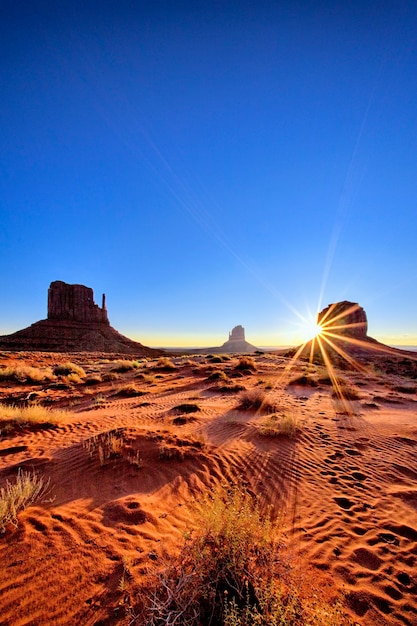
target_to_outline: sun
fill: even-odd
[[[307,317],[302,316],[302,320],[299,326],[299,337],[303,343],[307,343],[311,340],[320,336],[323,331],[323,327],[310,315]]]
[[[317,323],[313,323],[309,329],[310,332],[309,333],[310,339],[313,339],[321,335],[323,331],[323,327],[319,324]]]

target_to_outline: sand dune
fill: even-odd
[[[35,385],[3,381],[0,388],[0,398],[5,406],[36,393],[35,402],[69,411],[64,421],[55,427],[8,426],[0,421],[0,486],[14,479],[19,468],[32,469],[50,479],[49,489],[41,501],[20,513],[18,527],[9,526],[0,538],[1,571],[0,582],[1,623],[10,626],[29,624],[129,624],[123,578],[126,572],[137,586],[162,553],[180,549],[183,533],[195,527],[195,513],[204,496],[226,482],[242,485],[280,517],[288,555],[307,588],[320,590],[331,602],[338,597],[355,624],[417,624],[417,410],[416,381],[401,375],[347,372],[339,374],[357,393],[348,410],[333,394],[323,369],[297,362],[288,370],[289,360],[279,355],[257,355],[255,372],[236,370],[237,356],[216,364],[207,356],[173,358],[176,368],[170,371],[155,368],[157,361],[143,360],[135,369],[114,374],[114,361],[87,353],[70,357],[86,371],[86,377],[76,383],[61,378]],[[238,409],[239,392],[225,391],[212,374],[223,370],[230,384],[262,391],[278,413],[296,416],[299,428],[295,437],[266,437],[260,431],[265,412]],[[68,360],[67,355],[2,354],[0,364],[46,368]],[[117,394],[120,388],[132,383],[142,395],[127,398]],[[317,378],[315,384],[287,384],[301,374]],[[95,385],[82,382],[95,374]]]

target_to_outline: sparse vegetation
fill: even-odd
[[[0,368],[0,381],[13,381],[22,384],[40,384],[54,379],[54,374],[50,368],[43,369],[29,366],[9,366]]]
[[[102,377],[103,382],[112,382],[120,379],[119,375],[115,372],[107,372],[103,374]]]
[[[295,437],[299,429],[298,420],[293,414],[287,413],[281,414],[272,414],[265,418],[259,426],[259,433],[263,436],[267,437],[284,436],[291,438]]]
[[[49,485],[49,481],[45,481],[43,477],[39,476],[35,473],[26,472],[19,469],[15,482],[13,483],[6,481],[6,486],[0,489],[0,531],[2,534],[10,523],[17,527],[18,519],[18,513],[41,497],[47,492]]]
[[[137,369],[141,365],[138,361],[134,360],[120,360],[115,362],[113,367],[111,371],[119,373],[123,373]]]
[[[53,369],[54,376],[68,376],[74,374],[81,378],[85,378],[86,374],[83,368],[74,363],[68,361],[64,363],[56,365]]]
[[[127,398],[130,397],[135,397],[144,395],[148,392],[143,391],[139,389],[133,384],[126,384],[115,391],[114,395]]]
[[[145,374],[141,372],[135,375],[135,378],[138,379],[142,380],[144,383],[151,384],[155,384],[156,382],[156,376],[155,376],[151,374]]]
[[[241,371],[249,370],[250,371],[256,371],[257,368],[254,360],[253,357],[246,355],[242,355],[239,359],[238,363],[235,368],[236,370]]]
[[[217,370],[213,372],[207,377],[207,380],[213,380],[226,381],[228,380],[228,376],[227,375],[224,371],[220,370]]]
[[[97,374],[93,374],[85,378],[84,383],[87,386],[91,386],[99,384],[103,382],[101,375]]]
[[[217,391],[221,393],[235,393],[246,390],[246,386],[239,384],[221,384],[221,383],[217,385],[210,388],[214,391]]]
[[[177,369],[176,365],[173,362],[169,357],[160,357],[154,367],[156,369],[163,371],[172,371]]]
[[[91,458],[98,457],[101,466],[105,465],[108,460],[120,456],[124,445],[124,433],[123,429],[113,429],[115,430],[105,432],[89,438],[84,441],[83,446],[88,452]]]
[[[268,399],[267,394],[263,390],[258,388],[259,389],[252,389],[248,390],[241,394],[237,408],[241,410],[255,410],[260,411],[264,413],[273,413],[276,409],[276,405]]]
[[[317,381],[312,375],[308,373],[304,373],[294,378],[289,381],[288,385],[293,385],[306,386],[315,387],[319,386]]]
[[[7,423],[12,426],[46,425],[56,425],[62,422],[68,416],[68,412],[61,410],[54,409],[34,403],[30,405],[23,407],[0,405],[0,423]]]
[[[214,624],[221,626],[291,626],[307,624],[340,626],[347,623],[341,610],[337,610],[337,620],[322,619],[336,613],[331,607],[313,606],[304,603],[292,573],[290,563],[279,557],[280,544],[278,527],[267,512],[263,514],[258,504],[244,491],[234,487],[227,494],[218,493],[210,500],[206,501],[201,513],[197,531],[186,536],[185,542],[178,556],[165,555],[164,567],[150,573],[152,584],[142,591],[146,598],[144,609],[144,622],[150,626],[175,625],[199,626],[203,624]]]

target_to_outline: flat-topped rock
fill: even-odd
[[[59,320],[70,320],[78,322],[93,322],[109,324],[105,302],[105,293],[102,297],[102,308],[94,303],[94,295],[92,289],[83,285],[75,284],[68,284],[62,281],[53,281],[48,290],[48,319]]]
[[[233,328],[229,333],[229,339],[221,346],[199,349],[195,350],[195,352],[203,354],[216,353],[251,353],[256,351],[259,349],[245,340],[245,331],[243,326],[239,325]]]
[[[110,352],[128,354],[140,356],[158,356],[164,352],[149,348],[122,335],[110,325],[107,313],[104,293],[102,299],[102,306],[95,305],[93,290],[83,285],[75,284],[68,284],[62,281],[55,281],[50,284],[48,292],[48,317],[10,335],[0,336],[0,349],[14,351],[69,352]]]
[[[317,323],[322,326],[323,330],[338,336],[342,337],[352,337],[360,339],[367,338],[368,323],[366,314],[364,310],[359,304],[347,301],[343,301],[330,304],[317,315]]]

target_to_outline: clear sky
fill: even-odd
[[[243,1],[37,1],[2,0],[0,7],[0,334],[10,333],[46,317],[46,292],[53,279],[93,287],[97,303],[105,291],[111,324],[124,334],[152,346],[220,345],[234,325],[243,324],[247,340],[257,345],[291,345],[306,337],[299,318],[341,299],[357,302],[367,311],[370,335],[387,343],[417,344],[417,5],[414,0]]]

